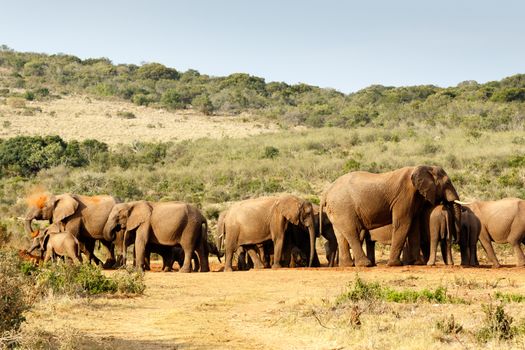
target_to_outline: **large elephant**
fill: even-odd
[[[408,241],[412,263],[419,255],[420,245],[418,217],[424,204],[428,202],[432,205],[436,205],[442,202],[446,205],[452,206],[454,211],[454,223],[458,232],[460,232],[461,214],[461,206],[454,201],[460,200],[457,192],[447,174],[440,166],[418,166],[398,169],[387,173],[377,174],[359,171],[343,175],[331,184],[322,197],[320,207],[321,212],[325,210],[334,228],[338,244],[340,266],[352,266],[352,261],[349,252],[345,247],[349,243],[355,259],[355,266],[371,266],[372,262],[366,257],[361,245],[361,230],[370,230],[387,225],[392,223],[392,244],[388,263],[389,267],[402,265],[400,258],[401,252],[408,236]]]
[[[525,266],[525,256],[521,246],[525,241],[525,201],[518,198],[507,198],[494,201],[477,201],[465,205],[465,207],[471,210],[480,223],[479,228],[479,239],[482,245],[494,267],[500,267],[491,242],[502,243],[510,243],[514,249],[516,257],[516,266]],[[473,232],[474,236],[477,233]]]
[[[121,229],[125,231],[123,241],[126,242],[127,235],[135,233],[135,242],[136,262],[139,269],[144,269],[145,265],[146,246],[148,243],[166,246],[173,246],[180,244],[185,253],[184,263],[180,270],[182,272],[191,272],[191,258],[193,251],[197,251],[201,267],[201,272],[209,272],[207,236],[207,221],[199,210],[190,204],[179,202],[160,202],[134,201],[136,202],[121,203],[114,206],[104,228],[104,237],[108,240],[114,240],[117,232]],[[124,265],[127,257],[123,254]]]
[[[461,256],[461,265],[479,266],[479,262],[477,256],[477,244],[481,228],[481,222],[472,211],[472,210],[466,207],[462,207],[461,232],[460,248]]]
[[[25,229],[27,233],[33,234],[32,223],[33,220],[47,220],[51,223],[64,224],[64,230],[69,232],[79,240],[82,250],[87,256],[90,261],[94,260],[96,264],[102,263],[93,253],[95,244],[95,240],[100,240],[109,251],[110,257],[104,265],[107,266],[112,265],[115,261],[112,242],[104,239],[103,230],[110,212],[116,203],[115,198],[107,195],[93,196],[85,196],[66,193],[67,194],[55,195],[43,193],[34,195],[28,199],[28,209],[25,219]]]
[[[280,268],[285,236],[289,224],[304,227],[308,232],[310,251],[308,265],[311,266],[314,259],[315,247],[315,235],[313,211],[311,203],[292,195],[263,197],[241,201],[230,207],[220,220],[218,239],[224,242],[225,252],[225,271],[232,271],[232,263],[233,255],[239,246],[250,246],[272,240],[274,247],[274,260],[271,268]],[[217,246],[221,247],[220,241]]]

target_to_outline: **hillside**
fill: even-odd
[[[304,125],[316,127],[329,126],[349,128],[362,126],[391,127],[399,124],[432,126],[438,124],[447,127],[463,127],[468,129],[491,130],[523,129],[525,108],[525,74],[519,74],[496,81],[480,84],[474,81],[465,81],[454,87],[439,87],[431,85],[400,87],[375,85],[350,94],[303,84],[290,85],[282,82],[267,82],[262,78],[239,73],[224,77],[212,77],[194,70],[181,72],[157,63],[149,63],[139,66],[131,64],[114,65],[110,60],[103,58],[82,60],[77,57],[63,54],[53,55],[17,52],[0,45],[0,97],[20,97],[30,100],[47,100],[74,94],[130,101],[137,105],[173,110],[193,109],[207,115],[239,115],[248,111],[252,118],[263,118],[277,123],[283,126]]]
[[[164,142],[203,138],[243,137],[275,131],[276,127],[269,122],[262,123],[225,116],[207,116],[197,111],[187,110],[169,110],[135,105],[128,101],[117,99],[112,100],[91,98],[85,95],[73,95],[55,99],[27,101],[21,98],[11,97],[4,100],[0,97],[0,138],[7,138],[22,135],[58,135],[67,140],[96,139],[110,145],[121,143],[130,144],[134,141],[151,142]]]

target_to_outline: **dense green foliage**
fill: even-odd
[[[266,83],[264,79],[246,74],[236,73],[226,77],[212,77],[190,69],[183,73],[155,62],[139,66],[131,64],[114,65],[106,58],[82,60],[74,56],[61,54],[55,55],[15,52],[4,46],[0,50],[0,96],[19,96],[28,100],[53,98],[76,92],[85,93],[101,97],[113,97],[129,100],[138,105],[149,105],[170,109],[194,108],[209,116],[214,113],[237,114],[247,111],[254,115],[274,120],[283,125],[334,126],[348,128],[360,126],[390,126],[402,123],[432,126],[437,124],[453,127],[461,126],[471,129],[523,129],[525,98],[525,74],[520,74],[497,81],[479,84],[474,81],[467,81],[446,89],[430,85],[403,87],[392,87],[375,85],[350,94],[303,84],[291,85],[280,82]],[[17,88],[24,88],[24,93],[17,92]]]

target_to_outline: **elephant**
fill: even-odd
[[[417,231],[420,212],[425,203],[436,205],[442,203],[453,207],[456,232],[460,233],[461,215],[461,206],[455,201],[459,201],[459,196],[446,172],[440,166],[417,166],[415,167],[406,167],[385,173],[377,174],[362,171],[352,172],[342,176],[335,180],[324,193],[321,199],[320,208],[322,222],[322,212],[326,210],[327,215],[333,226],[337,241],[340,261],[340,266],[352,266],[353,262],[346,246],[350,245],[355,261],[355,266],[372,266],[372,262],[365,255],[361,245],[361,230],[370,230],[387,225],[392,223],[392,244],[388,262],[388,266],[402,266],[400,255],[408,236],[408,245],[410,256],[409,263],[414,263],[419,256],[420,246],[420,238]]]
[[[185,254],[184,263],[179,272],[191,272],[191,257],[193,252],[197,250],[202,272],[209,272],[207,236],[207,221],[197,208],[189,204],[181,202],[151,202],[142,200],[133,202],[116,204],[111,211],[103,231],[105,240],[114,241],[117,231],[124,230],[123,243],[129,234],[135,234],[136,266],[140,269],[145,269],[146,247],[147,243],[169,246],[180,244]],[[126,264],[126,255],[123,253],[123,263]],[[122,247],[124,252],[126,247]]]
[[[271,268],[280,268],[286,231],[290,223],[308,230],[310,251],[308,266],[312,266],[315,250],[315,233],[313,211],[311,203],[293,195],[282,195],[250,199],[238,202],[233,205],[219,218],[218,235],[218,245],[219,249],[224,241],[225,251],[225,266],[224,271],[232,271],[232,261],[234,252],[241,246],[252,245],[272,240],[274,247],[274,260]],[[257,259],[257,254],[253,254],[257,268],[265,267]],[[248,253],[253,252],[249,248]]]
[[[479,227],[470,227],[471,234],[476,235],[475,229],[479,229],[478,237],[493,267],[498,268],[500,264],[496,256],[491,242],[502,243],[510,243],[514,249],[516,257],[516,266],[525,266],[525,256],[522,249],[521,244],[525,243],[525,201],[518,198],[506,198],[501,200],[491,201],[477,201],[463,205],[473,213],[479,222]]]
[[[448,206],[438,205],[426,211],[425,216],[425,222],[428,228],[427,232],[430,245],[430,253],[427,265],[431,266],[435,265],[436,259],[437,245],[440,241],[442,255],[445,265],[454,265],[451,246],[452,244],[452,239],[456,237],[456,232],[454,231],[453,220],[453,214]],[[462,224],[463,222],[463,216],[462,218]]]
[[[175,260],[179,264],[179,268],[183,266],[184,258],[184,251],[180,245],[172,246],[166,246],[148,243],[146,247],[145,260],[145,270],[150,270],[150,254],[155,253],[160,255],[163,261],[162,271],[172,271]],[[116,234],[115,243],[117,254],[117,264],[122,267],[123,263],[123,253],[122,249],[126,249],[131,245],[133,245],[135,240],[135,236],[134,232],[127,234],[126,239],[125,248],[124,248],[124,233],[120,231]],[[208,252],[217,256],[220,263],[220,259],[223,255],[218,250],[214,243],[208,241]],[[197,255],[194,250],[192,255],[193,271],[198,271],[200,268],[200,263]],[[135,259],[135,251],[133,251],[134,257]],[[134,266],[136,264],[134,258]]]
[[[30,253],[38,247],[40,247],[41,255],[45,254],[43,261],[45,263],[51,259],[54,259],[55,255],[63,257],[68,257],[76,263],[82,263],[82,258],[80,252],[80,245],[78,239],[68,231],[62,231],[59,224],[52,224],[43,231],[40,234],[33,238],[33,243],[31,248],[26,252]]]
[[[477,256],[477,244],[480,232],[481,232],[481,225],[480,221],[472,211],[466,207],[462,207],[461,236],[460,244],[461,260],[461,265],[466,266],[479,266],[479,262]]]
[[[27,233],[33,234],[32,223],[33,220],[47,220],[51,223],[60,223],[64,225],[64,230],[68,231],[78,239],[82,250],[91,262],[92,259],[97,265],[102,263],[94,254],[95,240],[100,240],[110,253],[110,257],[104,265],[107,266],[112,265],[115,261],[113,246],[111,241],[104,240],[103,233],[103,229],[111,210],[116,203],[115,198],[107,195],[93,196],[85,196],[66,193],[59,195],[54,195],[46,193],[39,193],[32,196],[28,199],[28,210],[26,214],[24,226]]]

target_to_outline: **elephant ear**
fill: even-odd
[[[302,203],[299,199],[292,196],[284,196],[278,200],[276,206],[278,210],[278,213],[288,221],[293,224],[298,225],[300,221],[300,214]]]
[[[428,201],[433,204],[436,204],[436,184],[434,178],[432,174],[432,168],[427,166],[417,166],[414,170],[411,176],[412,183],[419,193]]]
[[[55,207],[53,213],[53,222],[60,222],[66,218],[74,214],[77,209],[79,204],[77,200],[73,196],[69,194],[63,194],[65,195],[56,196],[55,203]]]
[[[133,230],[137,228],[144,223],[149,223],[151,215],[152,208],[144,201],[140,201],[130,205],[130,207],[127,221],[126,222],[126,230],[129,231]]]

